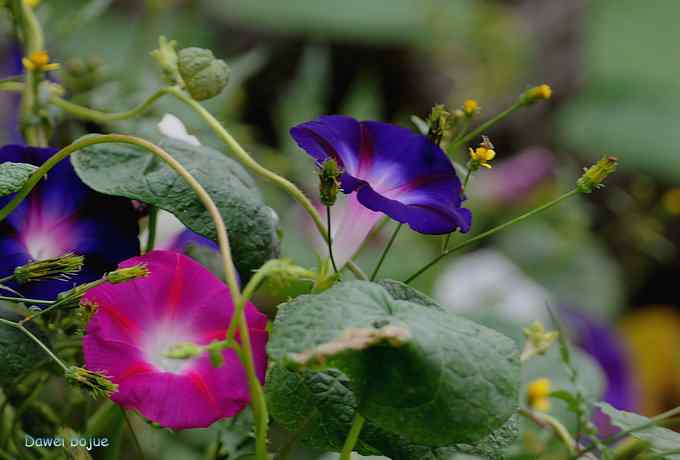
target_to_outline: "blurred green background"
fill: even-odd
[[[154,91],[161,83],[150,54],[161,34],[178,41],[181,46],[206,46],[228,61],[234,73],[226,92],[205,104],[263,164],[285,175],[313,194],[317,185],[311,160],[292,143],[287,130],[295,124],[328,113],[341,113],[364,119],[378,119],[410,126],[413,113],[423,118],[436,102],[456,109],[469,97],[480,101],[482,122],[510,104],[525,88],[545,82],[554,88],[551,101],[524,109],[488,132],[498,151],[495,169],[474,176],[467,197],[474,214],[473,235],[541,203],[570,188],[583,167],[606,153],[620,157],[620,170],[603,192],[581,197],[506,232],[462,256],[453,258],[417,281],[417,287],[431,293],[451,309],[475,317],[518,338],[530,319],[546,317],[545,303],[578,312],[614,335],[623,361],[613,364],[587,349],[587,332],[575,322],[572,333],[585,352],[585,373],[595,394],[625,393],[625,407],[650,415],[680,404],[680,254],[680,129],[680,52],[676,22],[680,14],[680,3],[674,0],[615,0],[551,2],[540,0],[195,0],[110,1],[43,0],[37,11],[46,28],[48,51],[63,68],[54,76],[68,88],[70,98],[81,104],[109,110],[129,109]],[[86,132],[108,130],[159,136],[156,125],[166,111],[177,115],[202,142],[226,150],[190,111],[166,99],[140,120],[104,126],[79,123],[54,110],[55,144],[63,144]],[[317,262],[310,249],[311,227],[301,209],[278,191],[263,183],[268,200],[281,217],[284,255],[309,266]],[[382,275],[402,280],[438,253],[441,239],[403,231],[383,268]],[[175,458],[197,458],[197,449],[214,440],[215,430],[186,433],[177,439],[147,428],[145,442],[161,459],[168,448]],[[391,222],[369,239],[357,262],[369,271],[394,228]],[[0,15],[0,62],[4,62],[3,76],[16,72],[10,21]],[[260,307],[273,306],[291,293],[272,290],[261,296]],[[3,124],[12,123],[13,100],[1,94]],[[539,365],[527,371],[527,378],[559,372]],[[0,131],[0,140],[9,142],[13,135],[10,127]],[[463,163],[467,153],[460,151],[454,159]],[[595,333],[591,342],[606,338]]]

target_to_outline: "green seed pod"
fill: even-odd
[[[48,360],[47,356],[39,346],[21,331],[6,324],[0,324],[0,369],[0,387],[13,387],[33,371]],[[18,321],[22,318],[0,306],[0,318],[12,321]],[[28,329],[44,343],[49,346],[46,337],[38,330],[27,324]]]
[[[216,59],[211,51],[206,49],[192,47],[183,49],[179,52],[178,69],[187,90],[194,99],[199,101],[209,99],[220,94],[228,82],[230,70],[226,63],[222,60]]]

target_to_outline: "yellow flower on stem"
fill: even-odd
[[[529,406],[533,409],[542,412],[549,412],[551,405],[549,398],[551,392],[552,382],[547,378],[539,378],[529,383],[527,390],[527,398]]]
[[[22,59],[22,63],[27,70],[34,71],[41,71],[45,72],[59,69],[60,65],[57,63],[50,63],[50,59],[49,55],[47,51],[42,50],[30,54],[29,56]]]
[[[469,99],[464,101],[463,106],[463,111],[465,115],[469,118],[470,118],[476,114],[479,110],[479,105],[477,101],[473,99]]]
[[[469,151],[471,159],[469,165],[470,169],[476,170],[480,167],[491,168],[492,166],[488,163],[495,158],[496,154],[493,145],[487,137],[483,135],[483,141],[476,149],[469,148]]]

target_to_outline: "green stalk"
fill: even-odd
[[[398,223],[397,227],[396,227],[381,256],[372,274],[371,273],[370,281],[374,281],[381,267],[397,236],[403,224],[402,223]]]
[[[579,189],[574,189],[543,205],[493,228],[465,241],[454,247],[443,252],[404,281],[407,285],[408,284],[448,255],[454,252],[466,247],[494,234],[506,228],[522,221],[534,215],[546,210],[571,197],[579,193]]]
[[[159,210],[155,206],[149,211],[148,232],[148,238],[146,243],[145,252],[146,254],[154,249],[156,237],[157,229],[158,214]]]
[[[0,301],[5,301],[15,303],[22,303],[40,305],[50,305],[56,302],[54,301],[44,300],[25,298],[18,297],[14,297],[0,296]]]
[[[39,339],[27,329],[25,327],[18,323],[1,318],[0,319],[0,324],[4,324],[8,326],[13,327],[19,330],[27,336],[43,349],[54,361],[66,371],[68,369],[66,365]]]
[[[449,151],[455,151],[488,130],[492,126],[506,118],[518,109],[525,106],[520,97],[516,102],[506,109],[482,124],[478,127],[451,144]]]
[[[111,122],[124,120],[141,115],[151,108],[157,101],[169,92],[167,88],[161,88],[140,104],[132,109],[127,111],[109,113],[96,110],[81,106],[68,101],[56,95],[50,96],[50,102],[56,106],[73,115],[79,118],[84,119],[103,124]]]
[[[338,274],[338,269],[334,257],[332,248],[332,244],[331,215],[331,207],[326,205],[327,223],[327,237],[326,239],[328,247],[330,260],[335,274]]]
[[[362,429],[365,421],[365,419],[362,415],[357,412],[354,419],[351,427],[346,439],[340,456],[340,460],[351,460],[351,455],[360,435]]]

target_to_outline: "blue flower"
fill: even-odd
[[[19,286],[9,285],[27,297],[49,299],[77,284],[97,279],[104,273],[115,268],[119,262],[139,254],[138,225],[135,213],[129,200],[100,194],[86,187],[76,175],[69,161],[65,160],[59,163],[19,206],[0,224],[0,277],[11,275],[16,267],[30,261],[57,257],[70,252],[85,256],[85,264],[83,270],[67,282],[59,280],[42,281]],[[28,147],[20,145],[8,145],[0,148],[0,162],[10,162],[27,163],[39,166],[55,153],[57,149]],[[6,205],[12,197],[0,198],[0,206]]]

